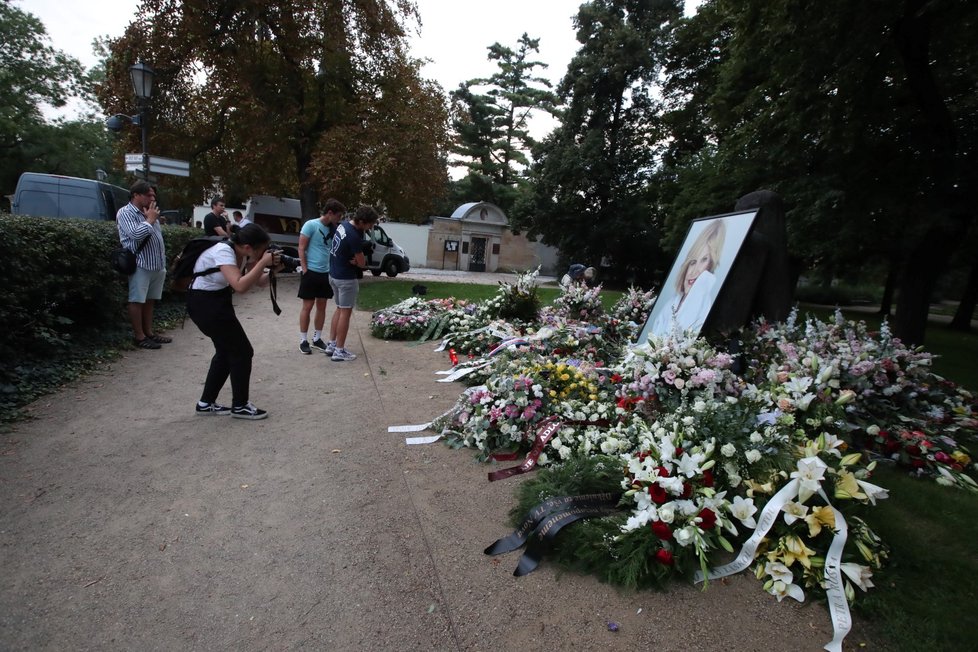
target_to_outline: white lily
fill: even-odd
[[[808,512],[809,507],[797,501],[789,501],[784,504],[781,509],[785,512],[784,520],[786,524],[790,525],[797,520],[805,518]]]
[[[757,508],[754,504],[752,499],[748,498],[746,499],[740,496],[735,496],[730,506],[730,514],[739,520],[745,527],[752,528],[756,528],[756,521],[753,515],[757,512]]]
[[[847,562],[841,564],[840,568],[845,575],[862,590],[865,591],[874,586],[873,582],[869,579],[873,576],[871,570],[868,566]]]
[[[880,500],[888,498],[888,490],[884,488],[862,480],[857,479],[856,482],[866,495],[871,504],[876,505],[876,500]]]
[[[793,581],[793,575],[790,569],[781,562],[770,562],[765,565],[764,569],[773,579],[773,580],[782,582],[786,584],[791,584]]]
[[[779,603],[786,597],[790,597],[800,602],[804,602],[805,598],[804,593],[801,587],[792,583],[787,583],[780,581],[775,581],[770,588],[769,592],[777,597]]]
[[[825,473],[827,466],[823,461],[816,457],[807,457],[797,461],[797,470],[791,473],[792,478],[798,479],[799,483],[799,502],[804,503],[818,490]]]

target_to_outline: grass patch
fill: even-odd
[[[974,649],[974,632],[968,627],[978,593],[978,558],[974,554],[975,542],[978,538],[978,496],[938,485],[930,480],[917,480],[896,469],[880,468],[873,481],[890,489],[890,498],[881,502],[872,511],[872,527],[891,547],[890,565],[874,578],[876,587],[858,597],[855,610],[868,619],[879,636],[885,637],[890,649],[909,652],[918,650],[947,651]]]
[[[361,283],[357,303],[358,308],[372,312],[387,307],[412,296],[416,281],[378,278]],[[484,301],[496,295],[498,285],[486,285],[462,283],[454,283],[433,281],[422,283],[427,289],[424,299],[443,298],[454,298],[472,301]],[[540,286],[537,291],[543,305],[550,305],[561,293],[560,288]],[[601,290],[601,302],[608,311],[624,293],[614,290]]]

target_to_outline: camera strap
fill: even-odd
[[[282,311],[277,302],[277,275],[273,270],[269,270],[269,293],[274,313],[276,316],[280,315]]]

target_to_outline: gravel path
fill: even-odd
[[[293,279],[281,282],[282,316],[275,317],[263,292],[235,297],[239,313],[256,350],[251,399],[271,417],[257,422],[194,415],[193,410],[211,352],[210,344],[189,320],[160,351],[132,350],[110,367],[32,405],[33,420],[0,437],[0,650],[544,650],[563,649],[758,650],[817,650],[832,637],[827,611],[819,604],[776,603],[750,575],[715,583],[706,591],[680,584],[665,593],[624,593],[587,577],[559,573],[547,562],[527,578],[512,577],[519,553],[487,558],[482,548],[509,531],[506,518],[519,477],[488,484],[485,467],[467,452],[436,445],[407,447],[387,426],[423,422],[451,407],[462,387],[437,383],[433,372],[448,366],[446,354],[432,352],[432,346],[379,341],[369,336],[369,314],[356,312],[348,347],[361,357],[352,363],[333,363],[322,355],[302,356],[296,350],[297,303]],[[855,631],[846,647],[867,641]]]

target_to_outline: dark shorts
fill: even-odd
[[[303,273],[301,277],[297,295],[301,299],[307,300],[320,299],[329,299],[333,297],[333,291],[330,285],[328,273],[317,272],[309,270]]]

